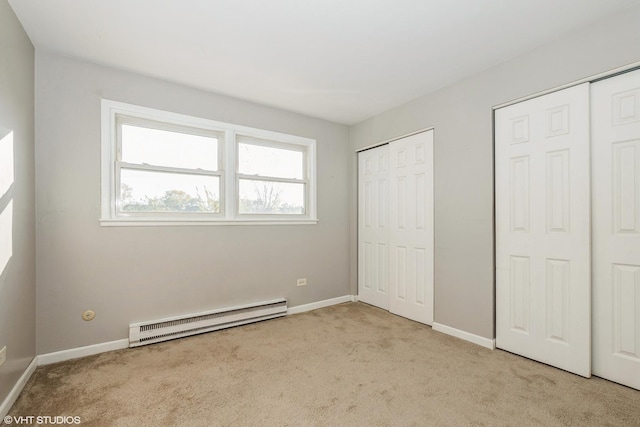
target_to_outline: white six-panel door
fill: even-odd
[[[389,202],[389,173],[388,144],[361,152],[358,156],[358,297],[362,301],[387,310],[389,306],[388,273],[389,260],[388,256],[389,238],[388,220]]]
[[[593,374],[640,390],[640,70],[598,82],[592,85],[592,104],[593,243]]]
[[[433,131],[427,131],[392,142],[389,147],[390,167],[390,237],[389,241],[390,255],[390,283],[391,295],[389,308],[391,312],[419,322],[431,325],[433,321],[433,284],[434,232],[433,205]]]
[[[589,150],[589,85],[585,84],[496,110],[496,164],[496,344],[500,348],[588,377],[591,371],[590,312],[590,217]]]
[[[433,303],[434,273],[433,268],[434,244],[433,195],[433,131],[431,130],[394,141],[386,145],[359,153],[358,214],[358,297],[361,301],[389,310],[394,313],[429,325],[433,323]]]

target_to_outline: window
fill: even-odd
[[[223,123],[110,101],[102,100],[102,225],[172,225],[187,224],[316,223],[315,194],[315,140]]]
[[[120,180],[116,187],[116,215],[146,215],[152,214],[157,216],[177,213],[192,214],[206,213],[211,214],[220,214],[221,176],[219,165],[219,142],[225,135],[219,133],[175,126],[164,126],[160,123],[133,119],[126,117],[117,117],[116,122],[117,143],[116,178]]]
[[[279,144],[245,137],[238,137],[238,182],[239,206],[238,213],[243,214],[288,214],[299,215],[305,213],[307,204],[306,197],[307,175],[305,170],[306,158],[306,150],[299,146]]]

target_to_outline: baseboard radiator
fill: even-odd
[[[275,300],[203,312],[188,315],[130,324],[129,335],[129,347],[135,347],[213,331],[274,318],[287,315],[287,299],[281,299]]]

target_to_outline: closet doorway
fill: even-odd
[[[404,317],[429,325],[433,323],[434,270],[433,170],[433,129],[395,140],[384,145],[358,152],[358,299]]]
[[[592,264],[593,374],[640,390],[640,70],[597,82],[593,84],[591,93],[592,165]]]
[[[640,390],[640,70],[591,83],[586,83],[496,110],[495,114],[496,218],[496,343],[498,347],[587,377],[593,374]]]

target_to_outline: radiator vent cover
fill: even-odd
[[[227,308],[157,320],[130,324],[129,329],[129,346],[134,347],[217,330],[284,316],[287,312],[287,299],[278,299],[274,300]]]

